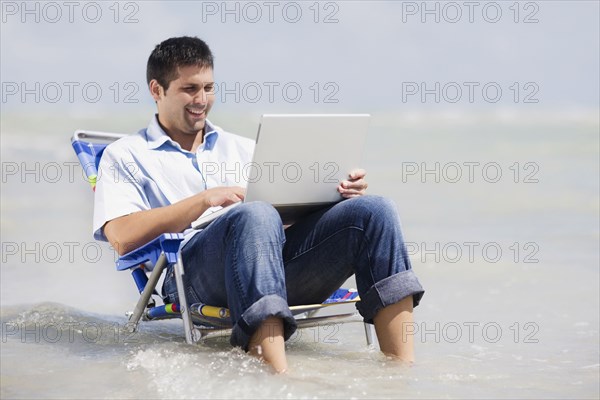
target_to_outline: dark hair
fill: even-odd
[[[166,90],[168,89],[170,82],[178,78],[178,67],[183,66],[197,66],[203,68],[208,67],[213,69],[213,56],[207,44],[197,37],[185,37],[169,38],[156,46],[148,59],[147,68],[147,80],[148,85],[152,79],[156,79],[161,86]]]

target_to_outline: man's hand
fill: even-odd
[[[233,186],[235,187],[218,187],[209,189],[204,192],[207,207],[223,206],[224,207],[229,205],[243,200],[245,196],[245,189],[241,187]]]
[[[190,224],[210,207],[217,206],[226,206],[244,199],[245,195],[245,189],[241,187],[218,187],[204,191],[173,204],[167,206],[136,212],[116,218],[106,223],[103,228],[105,234],[107,238],[120,255],[139,247],[163,233],[172,232],[181,232],[189,228]]]
[[[338,187],[338,190],[343,198],[350,198],[360,196],[365,194],[368,185],[365,179],[366,171],[361,169],[357,169],[352,171],[349,175],[349,179],[342,181]]]

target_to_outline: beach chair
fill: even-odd
[[[131,332],[137,330],[139,322],[177,318],[182,318],[186,342],[192,344],[215,334],[226,334],[232,327],[228,309],[199,303],[186,307],[187,302],[184,287],[185,271],[180,255],[179,248],[183,238],[182,233],[169,233],[161,235],[148,243],[118,258],[116,265],[118,271],[130,270],[140,295],[134,310],[128,313],[129,319],[126,329]],[[360,300],[356,290],[340,288],[321,304],[312,304],[289,307],[295,317],[299,329],[318,326],[322,324],[361,321],[356,311],[320,316],[315,315],[318,311],[333,306],[355,303]],[[95,190],[98,174],[98,166],[104,150],[108,144],[127,134],[79,130],[74,133],[71,142],[92,190]],[[156,291],[156,287],[167,265],[173,265],[180,304],[157,304],[157,299],[162,302]],[[365,323],[364,325],[367,344],[371,345],[374,339],[373,326]]]

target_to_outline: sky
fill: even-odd
[[[599,1],[475,1],[471,2],[353,1],[242,2],[236,1],[105,1],[41,2],[1,1],[1,67],[3,129],[10,129],[9,117],[31,118],[111,115],[116,118],[155,110],[145,82],[145,63],[154,46],[168,37],[186,35],[204,38],[215,54],[216,103],[217,112],[242,115],[281,112],[375,112],[406,115],[423,113],[460,115],[464,118],[478,114],[575,115],[597,118],[599,106]]]

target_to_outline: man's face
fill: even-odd
[[[154,80],[150,84],[151,93],[157,103],[159,120],[168,134],[177,136],[182,135],[195,135],[204,129],[206,118],[214,102],[214,83],[213,72],[211,68],[203,68],[195,66],[178,67],[179,77],[170,82],[167,92]]]

